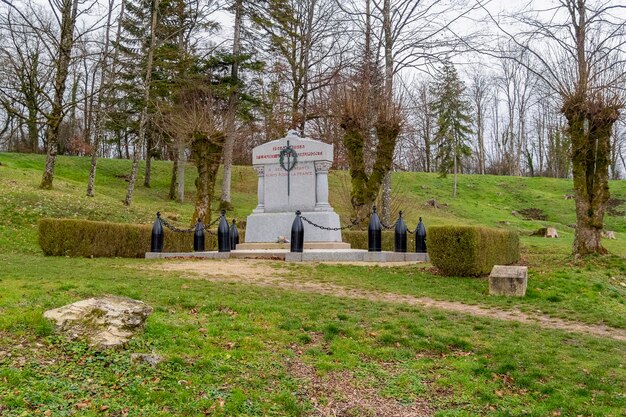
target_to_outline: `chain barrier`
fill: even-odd
[[[301,216],[302,220],[303,220],[314,227],[324,230],[333,231],[339,231],[349,229],[359,224],[363,219],[355,219],[351,220],[351,224],[344,226],[335,228],[322,226],[315,223],[308,219],[304,216]],[[387,225],[381,221],[381,225],[388,230],[394,229],[397,224],[397,221],[391,225]],[[407,232],[410,234],[414,234],[415,232],[411,230],[411,229],[407,227]]]
[[[300,216],[303,220],[314,227],[324,230],[333,231],[339,231],[352,228],[353,227],[357,225],[362,221],[358,219],[355,219],[351,220],[351,224],[346,226],[338,227],[335,228],[322,226],[315,223],[303,216]]]
[[[384,228],[388,230],[395,228],[395,227],[397,223],[397,221],[393,224],[390,226],[386,225],[381,219],[380,222],[383,227]]]
[[[160,216],[161,223],[165,226],[172,231],[176,233],[195,233],[195,226],[191,228],[187,229],[182,229],[178,228],[170,223],[164,218]],[[217,234],[208,229],[216,224],[220,219],[219,215],[215,220],[208,225],[203,225],[203,230],[208,233],[213,235]]]

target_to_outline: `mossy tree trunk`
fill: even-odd
[[[378,140],[373,168],[371,174],[367,175],[364,154],[365,140],[366,134],[361,123],[356,118],[345,114],[341,125],[344,130],[344,144],[347,150],[352,188],[351,201],[355,216],[359,219],[364,219],[370,211],[373,204],[379,192],[384,179],[391,168],[394,149],[400,130],[400,122],[395,116],[379,115],[375,128]]]
[[[591,103],[583,97],[576,95],[567,100],[563,107],[563,112],[568,121],[568,132],[570,136],[572,149],[572,165],[576,207],[577,223],[573,247],[574,254],[585,255],[595,253],[608,253],[601,243],[601,232],[604,226],[603,221],[607,203],[610,196],[608,183],[610,159],[610,138],[612,129],[619,116],[618,106],[608,106],[601,103]]]
[[[192,157],[197,168],[198,174],[196,181],[196,199],[195,208],[192,220],[192,224],[200,218],[205,225],[211,222],[211,201],[214,194],[215,184],[217,173],[222,155],[225,138],[224,132],[217,131],[209,135],[205,133],[195,133],[191,142],[191,147]]]

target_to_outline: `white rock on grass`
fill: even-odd
[[[147,318],[153,311],[152,307],[140,301],[118,296],[107,296],[83,300],[55,309],[44,312],[44,317],[56,323],[55,331],[65,335],[69,340],[85,339],[93,346],[104,348],[116,347],[126,344],[134,335],[143,330]]]
[[[546,232],[546,238],[557,238],[559,237],[556,228],[552,227],[547,227]]]

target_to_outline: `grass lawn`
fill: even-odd
[[[522,299],[488,297],[486,280],[435,276],[430,265],[391,267],[353,265],[258,263],[258,275],[222,261],[175,261],[191,268],[171,269],[172,262],[137,259],[91,259],[42,256],[37,244],[36,220],[43,216],[76,217],[111,221],[151,223],[157,210],[184,222],[194,212],[191,203],[179,204],[167,200],[169,164],[156,162],[152,189],[139,186],[132,208],[122,206],[130,161],[100,161],[95,199],[84,197],[89,164],[87,158],[59,158],[54,191],[37,190],[44,158],[37,155],[0,154],[0,416],[197,416],[330,415],[361,416],[389,415],[418,416],[622,416],[626,407],[626,341],[560,330],[541,325],[501,320],[399,302],[359,299],[329,292],[299,291],[298,286],[315,286],[380,294],[421,297],[554,317],[587,324],[626,329],[626,224],[624,204],[606,219],[607,229],[616,230],[617,240],[604,242],[614,255],[575,260],[571,257],[573,202],[562,197],[571,192],[571,181],[539,178],[461,176],[458,199],[450,199],[448,181],[429,174],[394,174],[395,203],[403,207],[412,226],[421,215],[428,225],[451,223],[507,227],[526,233],[546,225],[556,226],[562,238],[553,240],[522,236],[523,260],[530,268],[528,295]],[[69,342],[54,334],[51,324],[41,317],[45,310],[93,296],[115,294],[142,300],[155,308],[143,333],[132,340],[126,350],[98,351],[79,341]],[[244,218],[256,204],[255,178],[248,167],[238,167],[234,176],[234,210],[228,217]],[[345,219],[350,216],[342,199],[346,173],[331,174],[331,202]],[[165,359],[155,367],[130,363],[131,352],[156,353]],[[516,214],[527,208],[541,209],[547,220],[526,220]],[[613,197],[626,200],[626,183],[611,182]],[[191,201],[194,173],[188,166],[186,187]],[[435,198],[441,208],[427,208],[423,202]],[[207,270],[202,274],[191,272],[192,267]]]

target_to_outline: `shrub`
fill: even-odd
[[[428,228],[427,235],[428,253],[432,263],[446,275],[463,276],[477,276],[489,273],[495,264],[506,265],[516,263],[519,259],[519,237],[516,232],[478,227],[464,226],[434,226]]]
[[[38,227],[39,243],[45,255],[59,256],[110,257],[143,258],[150,247],[152,225],[125,224],[73,219],[59,219],[48,218],[39,220]],[[174,233],[164,227],[164,252],[191,252],[193,248],[193,233]],[[217,246],[216,236],[205,232],[205,250],[216,250]],[[240,231],[240,239],[242,242],[244,233]]]

